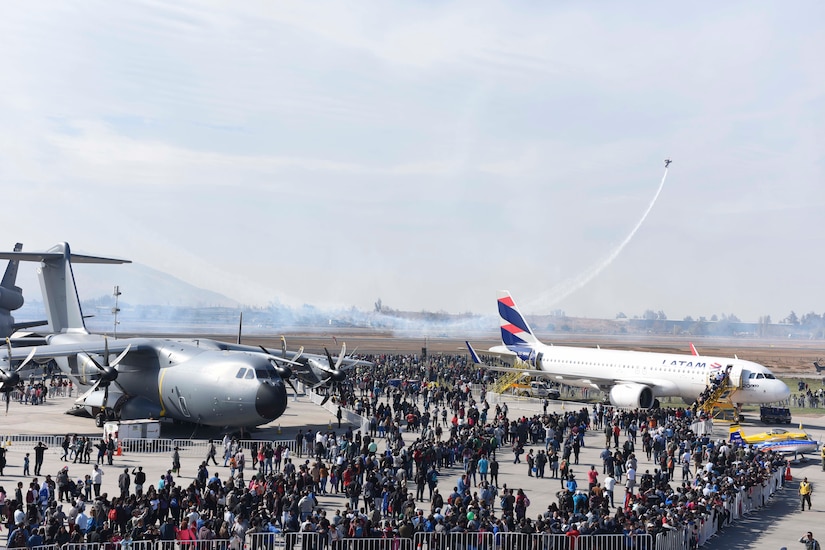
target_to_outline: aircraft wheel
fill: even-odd
[[[105,418],[103,414],[102,413],[98,413],[95,417],[95,423],[96,427],[101,428],[104,426],[105,422]]]
[[[523,391],[518,394],[522,397],[529,397],[529,392],[525,391]]]

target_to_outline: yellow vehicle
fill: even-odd
[[[809,435],[803,430],[795,431],[791,431],[779,428],[774,428],[767,431],[750,435],[746,435],[741,431],[741,427],[737,424],[730,425],[730,433],[738,433],[745,442],[749,444],[791,440],[803,440],[810,439]]]

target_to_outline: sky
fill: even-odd
[[[820,2],[634,2],[358,2],[62,1],[0,4],[0,160],[6,247],[20,240],[29,251],[67,240],[75,251],[124,257],[248,304],[352,305],[369,310],[377,299],[400,310],[493,313],[496,289],[509,289],[526,314],[563,310],[570,316],[610,317],[662,310],[671,319],[733,313],[745,321],[825,309],[823,237],[825,133],[824,4]],[[662,184],[665,157],[674,159]],[[21,269],[21,282],[28,285],[30,269]]]

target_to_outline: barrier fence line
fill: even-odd
[[[247,533],[245,542],[236,538],[230,540],[229,550],[242,550],[320,550],[326,547],[327,541],[323,539],[318,533],[312,532],[304,532],[272,533],[267,532],[263,533]],[[212,549],[202,549],[205,550],[214,550]]]
[[[123,438],[119,440],[123,452],[146,453],[172,453],[177,446],[181,457],[192,457],[200,455],[205,458],[209,447],[209,440],[169,439],[139,439]],[[47,454],[51,455],[62,454],[63,435],[27,435],[0,435],[0,444],[8,450],[30,451],[38,442],[42,442],[48,447]],[[237,443],[247,451],[256,450],[261,443],[270,443],[274,446],[279,445],[288,449],[292,452],[296,452],[296,443],[295,439],[279,440],[265,440],[241,440]],[[216,446],[216,457],[222,457],[224,452],[222,441],[214,439]],[[93,446],[91,456],[97,456],[98,449]],[[95,436],[90,438],[93,443],[103,438]]]
[[[414,533],[413,544],[416,549],[427,550],[495,550],[495,539],[493,532],[479,532],[457,533],[450,532],[440,533],[435,533],[423,532],[425,533]]]

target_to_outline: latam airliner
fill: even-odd
[[[695,355],[616,350],[550,345],[545,345],[537,339],[507,291],[499,291],[498,306],[501,322],[502,345],[490,348],[488,352],[503,358],[518,359],[526,368],[497,368],[497,370],[518,370],[571,386],[594,388],[606,393],[614,406],[648,408],[657,406],[659,397],[680,397],[691,404],[720,372],[728,371],[733,389],[729,397],[733,404],[754,403],[769,403],[788,399],[790,392],[788,386],[763,365],[741,359]],[[481,362],[478,356],[468,343],[474,361]]]

